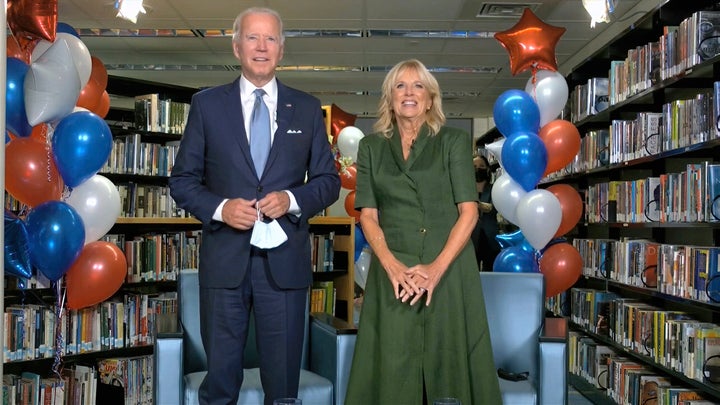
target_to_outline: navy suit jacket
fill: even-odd
[[[299,217],[288,213],[277,220],[289,238],[281,246],[266,251],[271,273],[276,284],[282,288],[306,288],[312,281],[308,220],[338,199],[340,184],[327,136],[319,100],[308,94],[286,86],[278,81],[277,128],[264,172],[259,179],[255,172],[243,120],[238,77],[234,82],[200,91],[193,96],[185,130],[169,181],[171,195],[177,205],[196,216],[204,225],[200,250],[199,275],[201,288],[235,288],[244,280],[250,256],[250,241],[252,229],[243,232],[211,218],[224,198],[260,199],[272,191],[288,190],[293,193],[303,215]]]

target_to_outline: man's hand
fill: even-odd
[[[268,194],[257,203],[258,208],[263,215],[273,219],[276,219],[286,214],[290,207],[290,199],[288,195],[285,191],[275,191]]]
[[[241,230],[247,230],[252,228],[257,218],[256,199],[251,200],[247,200],[240,198],[229,199],[222,208],[222,216],[223,222],[232,227]]]

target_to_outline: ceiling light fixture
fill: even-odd
[[[133,23],[137,23],[137,18],[139,13],[144,13],[145,15],[146,11],[143,5],[143,0],[117,0],[115,3],[115,7],[118,11],[117,17],[125,19]]]
[[[594,28],[596,23],[601,22],[610,22],[610,14],[614,11],[615,7],[616,0],[582,0],[583,6],[591,17],[590,27]]]

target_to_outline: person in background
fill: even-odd
[[[479,155],[473,159],[473,164],[475,168],[475,182],[479,201],[478,205],[479,219],[471,235],[471,239],[475,249],[476,260],[481,271],[492,271],[494,260],[502,249],[495,238],[499,230],[497,218],[497,211],[492,203],[491,193],[492,189],[490,166],[486,157]]]
[[[467,132],[446,126],[438,82],[420,61],[412,59],[395,64],[383,81],[375,132],[363,138],[358,147],[358,166],[355,207],[360,211],[360,224],[373,252],[358,329],[358,337],[347,390],[346,404],[421,404],[442,397],[456,397],[464,404],[500,404],[501,400],[477,265],[469,239],[478,217],[476,192],[473,180],[471,140]]]
[[[190,212],[202,222],[203,236],[199,263],[201,337],[207,357],[208,372],[200,388],[200,404],[236,404],[243,380],[243,352],[247,337],[250,315],[254,315],[265,404],[272,404],[275,398],[297,397],[308,292],[312,279],[308,219],[334,202],[339,196],[340,182],[328,142],[319,99],[287,86],[275,78],[275,70],[283,55],[283,23],[277,12],[264,8],[250,8],[237,16],[233,28],[232,48],[242,67],[242,74],[234,82],[201,91],[193,96],[189,116],[169,182],[172,197],[178,206]]]

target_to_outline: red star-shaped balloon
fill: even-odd
[[[545,23],[536,16],[529,8],[525,8],[521,19],[509,30],[497,32],[494,36],[509,53],[511,74],[515,75],[530,68],[557,71],[557,64],[555,54],[555,46],[566,30],[565,28],[553,26]]]
[[[51,42],[55,42],[57,24],[58,6],[57,0],[9,0],[7,3],[7,24],[14,36],[35,39],[41,38]]]

